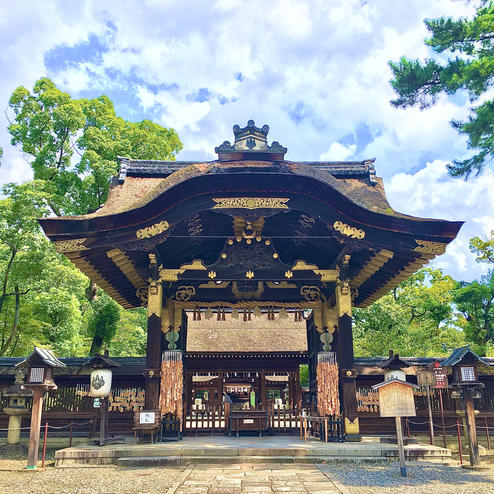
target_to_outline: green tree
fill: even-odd
[[[392,291],[382,297],[366,309],[354,309],[354,336],[355,354],[359,356],[387,355],[390,348],[404,356],[434,356],[446,354],[448,348],[464,344],[465,339],[453,310],[452,303],[453,299],[452,292],[457,284],[451,277],[444,275],[441,271],[427,268],[420,271],[402,283]]]
[[[127,314],[80,272],[64,257],[57,254],[42,233],[35,219],[49,214],[62,215],[85,214],[98,208],[105,202],[112,177],[117,173],[117,156],[145,159],[173,160],[182,146],[175,131],[146,120],[134,123],[117,116],[112,103],[106,96],[90,99],[76,99],[58,89],[51,80],[44,78],[36,82],[32,91],[20,86],[12,94],[9,104],[13,117],[9,129],[11,142],[31,157],[34,181],[21,186],[9,185],[3,192],[7,198],[0,203],[0,274],[4,283],[0,287],[0,355],[20,353],[33,344],[46,344],[62,355],[87,354],[87,347],[92,354],[108,343],[116,333],[118,340],[113,351],[124,354],[138,354],[142,351],[146,324],[139,315]],[[117,327],[121,316],[126,332]]]
[[[490,237],[481,237],[477,236],[470,239],[470,250],[477,255],[476,260],[478,262],[484,262],[494,264],[494,231],[490,231]]]
[[[104,95],[93,99],[74,99],[68,94],[58,89],[50,79],[42,78],[35,83],[32,92],[21,86],[13,92],[9,104],[15,120],[7,127],[12,137],[11,142],[32,157],[31,165],[38,184],[47,195],[47,203],[55,215],[85,214],[98,208],[105,202],[111,178],[117,171],[117,156],[145,159],[173,160],[182,146],[176,132],[147,120],[135,123],[127,121],[116,115],[112,101]]]
[[[452,126],[467,137],[469,148],[478,152],[474,156],[462,161],[455,160],[448,168],[450,175],[467,179],[474,169],[478,174],[494,156],[494,100],[488,96],[494,80],[494,3],[484,1],[472,19],[455,19],[448,17],[424,20],[432,36],[424,41],[436,53],[435,57],[424,61],[412,60],[402,57],[398,63],[390,62],[393,78],[390,82],[398,97],[390,102],[395,106],[403,108],[418,105],[422,110],[434,104],[440,94],[452,95],[459,91],[466,91],[471,103],[471,113],[466,121],[451,121]]]
[[[487,352],[494,347],[494,270],[490,270],[488,274],[482,277],[479,282],[477,279],[472,282],[459,282],[453,293],[453,298],[457,309],[464,317],[463,329],[468,340],[480,355],[486,355]]]
[[[103,345],[108,345],[115,334],[117,330],[117,325],[120,319],[120,309],[117,303],[101,290],[92,302],[93,311],[88,322],[88,332],[92,339],[91,346],[89,352],[90,356],[101,352]]]

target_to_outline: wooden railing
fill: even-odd
[[[229,404],[220,405],[203,405],[199,408],[185,410],[184,415],[184,431],[189,434],[192,433],[196,435],[206,433],[216,434],[228,432],[229,416]],[[297,434],[300,429],[300,417],[303,411],[299,409],[276,409],[272,406],[268,408],[268,431],[276,433]]]

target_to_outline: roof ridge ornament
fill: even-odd
[[[224,141],[221,145],[216,147],[215,151],[219,156],[220,161],[231,161],[247,159],[251,159],[265,161],[280,161],[284,159],[284,155],[288,149],[280,145],[277,141],[273,141],[271,145],[268,145],[267,138],[269,131],[269,126],[265,125],[261,128],[256,126],[254,120],[249,120],[246,126],[242,128],[237,124],[233,126],[233,131],[235,139],[233,146],[229,141]]]

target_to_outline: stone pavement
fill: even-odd
[[[237,465],[211,464],[200,464],[192,465],[180,483],[170,490],[168,494],[254,494],[269,493],[346,494],[346,490],[320,471],[316,465],[271,463],[267,464],[242,463]]]

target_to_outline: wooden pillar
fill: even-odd
[[[476,428],[474,411],[473,392],[472,388],[464,387],[463,392],[465,407],[466,429],[467,433],[470,461],[471,466],[475,466],[479,465],[480,461],[478,443],[476,432]]]
[[[148,289],[148,319],[146,360],[145,381],[145,409],[154,410],[159,408],[160,382],[161,354],[161,332],[162,294],[162,285],[159,276],[156,257],[150,253],[150,283]]]
[[[267,410],[267,394],[266,381],[265,372],[261,371],[259,374],[260,391],[261,407],[263,410]]]
[[[192,402],[193,404],[192,394],[192,390],[193,372],[189,371],[186,371],[185,374],[184,386],[185,400],[185,409],[187,410],[191,410]]]
[[[299,369],[295,372],[294,377],[294,399],[295,403],[294,404],[294,408],[301,408],[302,406],[302,392],[300,384],[300,371]]]
[[[288,374],[288,384],[289,404],[289,409],[293,409],[295,406],[294,385],[294,372],[290,371]]]
[[[354,368],[353,336],[352,329],[352,305],[351,290],[348,278],[348,265],[350,256],[344,256],[340,269],[339,277],[336,288],[336,302],[338,318],[337,349],[337,353],[340,375],[340,398],[344,419],[346,437],[347,441],[360,441],[356,393],[356,372]]]
[[[45,391],[42,386],[35,386],[33,392],[33,399],[31,416],[30,433],[28,450],[27,469],[35,469],[37,465],[39,445],[41,420],[43,401],[43,396]]]
[[[218,383],[217,387],[218,391],[218,397],[220,407],[222,405],[223,389],[223,373],[222,371],[218,371]]]

